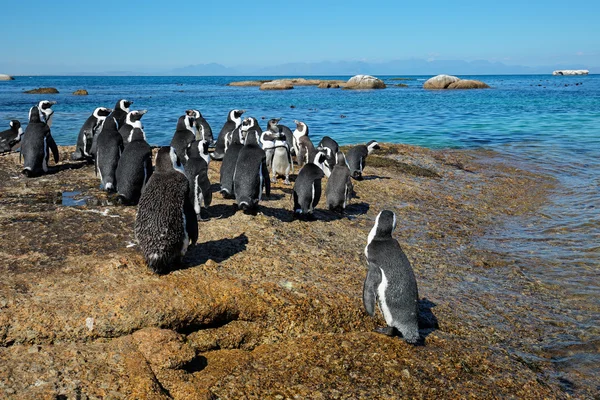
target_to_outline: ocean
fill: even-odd
[[[294,129],[293,119],[306,121],[314,144],[327,135],[344,144],[364,143],[374,138],[380,142],[403,143],[431,148],[478,149],[492,150],[507,163],[552,177],[556,182],[547,203],[534,213],[505,220],[502,229],[490,231],[480,245],[504,253],[507,258],[521,265],[525,275],[550,287],[559,287],[569,309],[553,312],[554,326],[565,325],[544,343],[557,355],[552,360],[559,370],[570,371],[590,382],[597,381],[600,370],[600,76],[499,75],[495,76],[460,76],[484,81],[492,87],[486,90],[430,91],[422,89],[422,83],[431,76],[381,76],[388,86],[386,90],[352,91],[301,86],[288,91],[261,91],[256,87],[232,87],[225,85],[232,81],[266,79],[271,77],[140,77],[18,76],[14,81],[0,82],[0,130],[8,129],[8,119],[18,119],[26,123],[29,108],[42,99],[56,100],[52,134],[59,145],[75,145],[80,126],[97,106],[113,107],[119,98],[135,101],[131,109],[148,109],[142,120],[149,142],[154,145],[169,145],[178,118],[187,108],[199,109],[211,126],[216,139],[230,109],[246,109],[246,115],[256,117],[264,129],[269,118],[282,118],[281,123]],[[30,95],[22,91],[39,87],[56,87],[61,93],[53,95]],[[89,96],[72,96],[76,89],[87,89]],[[315,78],[348,79],[347,75]]]

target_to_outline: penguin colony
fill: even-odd
[[[203,210],[207,213],[212,199],[211,184],[208,177],[210,159],[220,161],[220,193],[224,198],[235,199],[238,209],[254,215],[264,194],[270,197],[270,184],[283,176],[285,185],[291,185],[290,175],[298,168],[292,191],[294,218],[311,219],[322,194],[322,178],[328,177],[325,193],[328,210],[343,214],[353,195],[352,179],[361,180],[367,156],[380,147],[375,140],[352,147],[346,154],[341,153],[337,141],[326,135],[315,148],[310,138],[308,125],[301,121],[294,121],[296,127],[294,131],[279,123],[281,119],[270,119],[264,132],[254,117],[241,118],[245,110],[231,110],[216,140],[208,123],[198,110],[188,109],[179,117],[170,146],[160,147],[153,163],[151,147],[148,143],[141,120],[148,110],[130,110],[133,101],[122,99],[113,108],[97,107],[80,129],[71,159],[93,163],[103,190],[116,193],[117,202],[124,205],[137,205],[135,235],[148,266],[158,274],[168,273],[180,263],[189,246],[195,245],[198,239],[198,222]],[[408,343],[417,344],[422,342],[418,329],[418,292],[416,280],[410,263],[392,234],[396,226],[396,218],[392,211],[382,210],[368,236],[365,254],[369,266],[363,288],[363,303],[367,314],[374,316],[376,303],[379,307],[387,325],[375,331],[391,336],[399,333]],[[0,153],[15,150],[20,146],[20,156],[23,160],[23,175],[34,178],[49,171],[48,160],[51,152],[56,164],[59,160],[58,148],[51,134],[54,102],[42,101],[30,108],[28,124],[24,132],[18,119],[10,121],[10,128],[0,133]]]

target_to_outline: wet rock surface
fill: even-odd
[[[52,88],[50,87],[48,88],[39,88],[33,89],[26,91],[24,91],[24,93],[31,94],[58,94],[59,92],[56,88]]]
[[[502,216],[527,212],[541,203],[552,181],[497,162],[491,152],[434,151],[403,145],[382,145],[382,150],[368,158],[363,180],[354,182],[356,194],[344,217],[325,210],[323,197],[314,222],[292,220],[290,189],[279,180],[255,217],[236,211],[233,201],[214,196],[208,221],[199,223],[199,244],[189,250],[180,269],[164,276],[154,275],[146,266],[135,244],[133,229],[136,207],[115,206],[112,197],[101,191],[92,165],[67,161],[51,167],[51,174],[32,179],[21,176],[17,153],[0,156],[0,269],[0,364],[0,398],[193,398],[461,398],[466,397],[567,398],[553,375],[549,360],[539,351],[537,362],[523,356],[539,344],[544,324],[523,298],[535,298],[541,306],[553,292],[526,278],[497,255],[476,249],[476,239]],[[400,340],[371,332],[385,323],[379,311],[375,320],[362,311],[362,286],[366,272],[363,249],[377,213],[385,208],[395,211],[399,225],[394,234],[412,263],[419,287],[423,347],[413,347]],[[209,176],[216,192],[220,162],[211,162]],[[61,147],[61,160],[67,160],[74,147]]]

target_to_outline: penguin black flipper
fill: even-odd
[[[196,244],[198,237],[198,225],[197,216],[192,203],[189,197],[189,186],[184,198],[183,210],[186,221],[186,225],[185,228],[189,238],[191,244]]]
[[[364,284],[363,289],[363,303],[366,311],[370,316],[374,316],[375,311],[375,307],[377,295],[377,288],[381,281],[382,276],[379,267],[374,266],[370,264]]]
[[[56,143],[53,138],[51,134],[48,134],[46,141],[48,147],[52,152],[55,163],[59,163],[59,151]]]
[[[142,186],[141,193],[143,193],[146,187],[148,181],[152,175],[153,171],[152,164],[152,154],[150,151],[150,153],[144,160],[144,169],[146,176],[146,178]]]
[[[266,157],[265,157],[262,162],[261,170],[263,181],[263,183],[265,187],[265,195],[270,198],[270,180],[269,173],[266,162]],[[262,188],[259,189],[262,191]]]

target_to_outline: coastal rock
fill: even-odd
[[[14,78],[12,76],[4,74],[0,74],[0,81],[5,81],[14,80]]]
[[[372,76],[368,75],[356,75],[348,80],[344,88],[345,89],[380,89],[387,88],[385,84],[382,80]]]
[[[262,85],[262,84],[266,82],[270,82],[270,80],[257,80],[255,81],[244,81],[232,82],[228,83],[228,86],[250,87],[254,86],[258,87]]]
[[[429,79],[423,84],[423,88],[428,89],[446,89],[451,84],[459,81],[460,79],[458,77],[447,75],[441,74],[443,75],[438,75]]]
[[[293,84],[290,81],[286,80],[275,80],[273,81],[266,82],[262,84],[261,83],[260,90],[289,90],[294,88]]]
[[[26,91],[23,93],[32,94],[58,94],[59,92],[56,88],[52,88],[50,87],[48,88],[39,88]]]
[[[335,87],[336,84],[339,87],[343,86],[347,82],[340,80],[326,80],[316,79],[294,78],[281,78],[283,79],[271,80],[266,80],[244,81],[232,82],[228,83],[228,86],[239,86],[246,87],[261,86],[267,83],[274,85],[276,84],[272,82],[277,82],[278,85],[290,86],[317,86],[326,83],[331,85],[331,87]]]
[[[84,96],[89,94],[87,90],[83,89],[80,89],[73,92],[73,95],[82,95]]]
[[[489,88],[489,86],[483,82],[476,80],[460,80],[458,81],[450,84],[447,88],[448,89],[478,89]]]
[[[320,84],[319,82],[318,88],[340,88],[340,85],[337,83],[325,82],[321,82]]]
[[[553,75],[557,76],[563,75],[567,76],[578,75],[587,75],[589,74],[589,70],[555,70],[557,71],[553,71]]]

